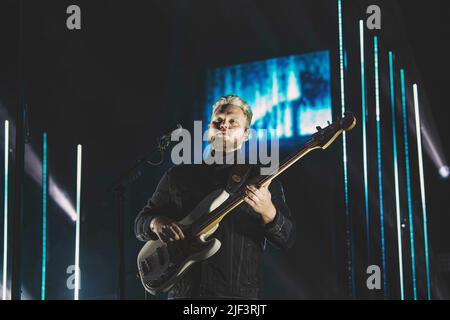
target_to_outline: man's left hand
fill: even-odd
[[[262,186],[258,189],[254,185],[250,185],[246,187],[246,196],[244,199],[255,211],[261,215],[264,223],[266,224],[272,221],[276,214],[276,209],[271,200],[271,194],[268,188],[270,184]]]

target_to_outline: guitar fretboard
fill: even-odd
[[[244,191],[240,191],[235,195],[210,213],[202,216],[191,225],[191,234],[198,236],[206,232],[222,220],[225,216],[244,203],[245,193]],[[299,160],[304,156],[313,150],[320,148],[314,139],[307,141],[301,149],[283,161],[279,168],[269,175],[260,175],[255,177],[250,180],[250,184],[254,184],[258,187],[265,185],[278,176]]]

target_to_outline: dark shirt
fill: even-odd
[[[216,254],[204,261],[194,264],[181,280],[169,291],[168,298],[243,298],[254,299],[259,297],[261,282],[261,256],[266,244],[266,240],[270,241],[275,247],[286,249],[292,247],[295,236],[295,230],[290,211],[286,203],[282,186],[278,179],[274,179],[269,186],[272,201],[276,209],[276,215],[273,221],[267,224],[263,223],[261,216],[245,203],[228,215],[221,221],[218,229],[211,237],[221,240],[221,248]],[[135,233],[137,238],[142,241],[155,240],[159,238],[150,230],[149,225],[152,218],[159,215],[164,215],[178,221],[185,217],[203,198],[213,191],[226,186],[231,166],[217,164],[209,165],[181,165],[173,167],[164,174],[153,195],[148,201],[147,205],[140,211],[135,221]],[[252,170],[251,176],[259,175],[259,168],[255,166]]]

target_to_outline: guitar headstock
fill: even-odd
[[[351,112],[345,112],[343,118],[339,119],[326,127],[325,128],[317,127],[318,132],[312,135],[311,139],[313,144],[318,147],[325,149],[344,131],[348,131],[354,128],[356,124],[356,119]]]

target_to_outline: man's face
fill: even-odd
[[[214,150],[230,152],[240,148],[243,142],[247,140],[248,138],[247,134],[249,129],[247,125],[247,119],[243,112],[239,107],[231,105],[225,105],[217,110],[213,115],[209,125],[208,140]]]

